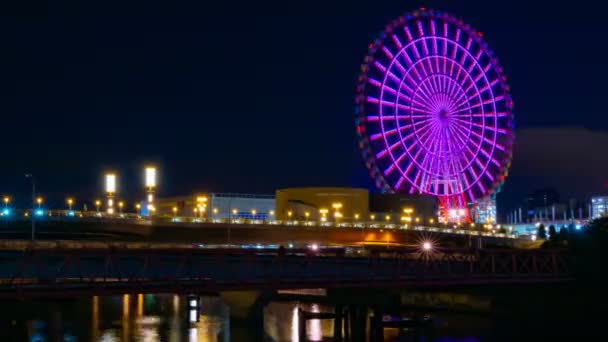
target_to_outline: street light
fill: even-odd
[[[108,173],[105,175],[105,179],[107,202],[107,213],[109,214],[113,214],[114,212],[114,197],[116,194],[116,175],[113,173]]]
[[[3,199],[5,205],[5,209],[8,209],[8,204],[10,201],[10,197],[6,196]]]
[[[174,215],[174,219],[177,215],[178,209],[177,207],[173,207],[172,210]]]
[[[99,213],[101,204],[101,201],[99,200],[95,200],[95,204],[97,213]]]
[[[137,213],[140,213],[141,208],[141,204],[140,203],[136,203],[135,206]]]
[[[38,205],[38,209],[41,209],[41,205],[43,201],[43,198],[42,197],[38,197],[36,198],[36,202]]]
[[[122,211],[124,204],[124,202],[122,201],[119,201],[118,203],[119,211],[122,215]]]
[[[68,206],[68,210],[71,211],[72,209],[73,200],[72,198],[68,198],[67,201]]]
[[[147,194],[148,204],[153,204],[154,200],[154,194],[157,183],[156,182],[156,168],[152,166],[149,166],[145,167],[145,185]]]
[[[292,211],[288,211],[288,217],[290,221],[293,214]]]
[[[321,215],[321,221],[324,222],[327,220],[327,216],[326,218],[328,211],[329,213],[328,209],[322,208],[318,210]]]
[[[251,211],[252,219],[255,220],[257,212],[257,211],[256,209],[252,209]]]
[[[235,209],[232,209],[232,216],[233,220],[234,218],[237,214],[238,213],[238,209],[237,208],[233,208]]]
[[[309,219],[310,213],[307,211],[306,213],[305,211],[305,215],[307,222]]]

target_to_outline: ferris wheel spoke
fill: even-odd
[[[495,118],[508,116],[506,112],[487,112],[485,113],[475,113],[455,114],[450,114],[451,117],[476,117]]]
[[[465,156],[469,162],[468,163],[466,167],[467,167],[471,164],[473,160],[477,158],[477,155],[470,145],[466,142],[471,141],[472,141],[465,131],[461,130],[455,126],[454,130],[458,131],[459,129],[460,131],[460,135],[458,136],[459,142],[460,140],[466,150],[464,151],[469,153],[468,157]]]
[[[471,64],[467,70],[468,73],[471,74],[473,70],[476,66],[479,66],[479,59],[482,55],[483,53],[483,49],[480,48],[476,54],[471,60]]]
[[[382,50],[386,56],[391,61],[391,65],[395,65],[402,75],[405,75],[406,71],[406,69],[401,64],[395,56],[386,46],[382,46]]]
[[[424,106],[428,109],[431,109],[426,106],[426,104],[414,101],[413,99],[401,92],[396,91],[396,90],[389,86],[385,84],[383,84],[376,80],[372,78],[371,78],[367,81],[371,84],[377,87],[382,91],[386,91],[390,93],[407,102],[416,102],[416,103]]]
[[[424,82],[419,85],[419,87],[420,91],[417,93],[423,94],[427,100],[431,107],[437,107],[437,103],[435,99],[431,98],[432,94],[436,93],[435,92],[433,88],[427,83],[429,82]]]
[[[468,110],[482,106],[486,105],[490,105],[495,106],[496,103],[500,101],[504,100],[504,97],[505,96],[501,95],[494,98],[487,99],[477,103],[464,108],[456,108],[455,112],[460,112]]]
[[[480,150],[484,155],[487,159],[488,161],[497,166],[500,166],[500,163],[487,152],[482,146],[480,149]]]
[[[418,37],[420,38],[419,41],[422,42],[423,48],[423,50],[425,54],[425,56],[428,56],[429,55],[429,51],[426,43],[425,34],[423,29],[422,22],[419,20],[416,21],[419,36]]]
[[[375,61],[374,64],[378,69],[382,71],[382,73],[386,75],[386,77],[387,77],[394,81],[397,85],[400,84],[401,79],[395,75],[392,71],[388,70],[385,66],[378,61]],[[382,82],[385,83],[387,82]]]
[[[487,91],[492,89],[495,85],[499,83],[499,79],[495,79],[489,83],[479,90],[479,93],[482,94]]]
[[[506,150],[505,149],[505,147],[498,143],[493,141],[486,137],[478,133],[473,130],[469,130],[470,133],[478,138],[480,143],[483,141],[489,144],[493,144],[496,148],[502,151]]]
[[[468,122],[459,118],[455,118],[453,119],[482,129],[483,130],[488,130],[502,134],[506,134],[507,133],[506,129],[502,129],[495,127],[487,125],[483,125],[473,122]]]
[[[383,116],[375,115],[369,115],[366,117],[366,121],[370,122],[383,121],[387,121],[405,119],[409,119],[409,115],[381,115]]]
[[[417,45],[417,40],[411,40],[411,41],[406,48],[407,50],[408,46],[413,52],[416,60],[420,60],[421,59],[421,55]],[[406,26],[405,25],[406,35],[411,35],[409,28]]]

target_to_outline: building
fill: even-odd
[[[431,223],[436,222],[438,209],[437,205],[437,201],[434,196],[424,195],[412,195],[400,193],[375,193],[370,195],[369,205],[370,213],[374,216],[375,220],[379,220],[389,221],[395,223]]]
[[[236,218],[259,219],[259,220],[274,219],[275,203],[275,198],[271,195],[220,193],[199,193],[194,195],[185,196],[158,198],[156,206],[157,210],[156,215],[165,215],[188,216],[206,218],[215,218],[219,219]]]
[[[334,187],[307,187],[303,188],[295,188],[281,189],[276,191],[276,215],[278,220],[301,220],[330,221],[337,220],[351,221],[362,220],[369,216],[369,195],[367,189],[356,188]]]
[[[497,212],[495,195],[491,195],[481,199],[473,206],[471,213],[471,217],[474,222],[484,224],[490,223],[491,224],[496,224],[497,218]]]
[[[592,197],[591,202],[591,211],[592,213],[591,218],[594,219],[602,217],[608,217],[608,196],[595,196],[597,197]]]

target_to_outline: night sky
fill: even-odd
[[[564,198],[608,192],[608,112],[606,108],[608,65],[606,11],[577,2],[580,7],[524,1],[437,1],[431,2],[352,0],[317,2],[232,2],[221,5],[199,1],[191,4],[165,1],[161,3],[56,2],[28,4],[0,11],[0,108],[2,128],[2,161],[0,169],[0,190],[26,202],[29,193],[24,173],[35,173],[40,191],[56,203],[62,203],[66,194],[89,200],[102,194],[101,176],[106,168],[118,171],[121,191],[134,199],[141,188],[143,163],[155,162],[162,171],[160,194],[186,194],[197,191],[270,193],[280,187],[324,185],[372,187],[357,147],[353,113],[356,78],[368,45],[390,20],[420,6],[448,11],[484,33],[484,37],[503,65],[514,97],[517,132],[513,166],[499,199],[500,210],[513,206],[530,191],[543,186],[555,186]]]

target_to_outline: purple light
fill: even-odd
[[[507,86],[500,67],[479,36],[467,26],[446,15],[438,16],[424,11],[417,17],[406,16],[391,25],[366,60],[361,79],[371,86],[357,88],[363,101],[359,101],[361,120],[364,126],[362,145],[368,158],[367,162],[380,187],[397,191],[428,193],[440,196],[461,196],[456,201],[461,204],[467,198],[473,202],[496,188],[503,178],[511,156],[513,138],[511,105]],[[409,29],[414,29],[415,37]]]

